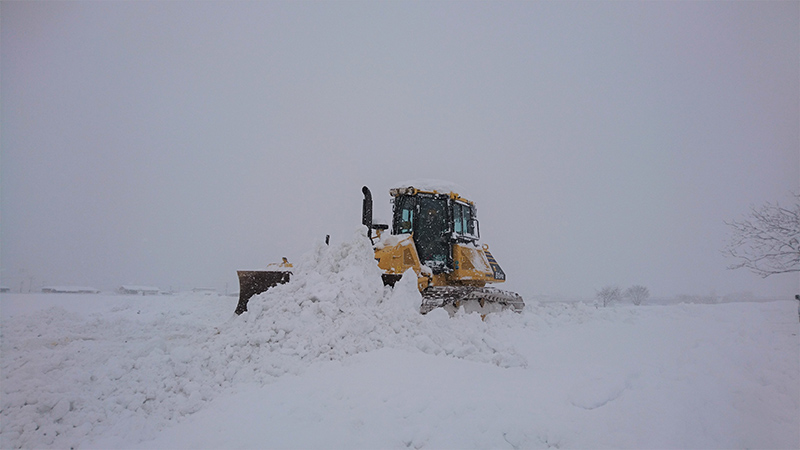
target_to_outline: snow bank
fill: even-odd
[[[424,448],[799,448],[800,442],[800,344],[796,302],[749,303],[596,308],[582,303],[529,303],[521,314],[507,312],[481,317],[435,310],[424,316],[417,313],[421,300],[413,277],[404,277],[393,290],[383,287],[368,240],[361,229],[350,241],[337,245],[318,245],[294,267],[292,281],[251,299],[248,314],[233,315],[236,299],[192,293],[167,297],[58,294],[2,294],[0,334],[0,448]]]
[[[457,315],[452,321],[444,310],[423,316],[418,313],[421,300],[414,277],[403,277],[394,290],[383,286],[370,242],[360,229],[357,236],[349,242],[334,247],[321,244],[296,267],[292,281],[251,299],[248,305],[249,312],[228,331],[232,339],[228,344],[228,351],[265,354],[276,352],[286,358],[274,370],[292,370],[290,361],[331,360],[388,346],[417,349],[432,354],[442,354],[509,367],[526,364],[513,348],[502,344],[492,337],[493,326],[481,320],[478,315]],[[493,323],[505,320],[515,321],[513,312],[495,316]]]
[[[160,307],[132,313],[126,305],[90,315],[90,321],[59,307],[36,312],[33,318],[3,323],[2,446],[42,447],[77,447],[90,435],[109,433],[133,440],[150,437],[158,428],[151,423],[165,424],[202,409],[203,405],[237,382],[267,383],[287,373],[297,374],[316,361],[341,360],[349,356],[386,347],[397,347],[507,367],[524,366],[526,362],[513,348],[492,335],[498,323],[518,320],[513,313],[504,313],[484,323],[477,314],[449,316],[442,310],[422,316],[417,312],[421,301],[414,277],[404,277],[394,290],[384,287],[365,230],[360,229],[352,241],[330,246],[320,244],[295,267],[292,281],[251,299],[248,305],[249,312],[240,316],[232,315],[232,306],[212,327],[208,321],[193,323],[191,305],[184,303],[174,309]]]
[[[161,292],[160,288],[152,286],[136,285],[121,285],[117,290],[118,293],[132,295],[153,295],[160,294]]]
[[[47,286],[40,289],[44,293],[66,293],[85,294],[90,293],[94,294],[102,292],[100,290],[92,287],[78,286]]]
[[[284,376],[269,384],[241,384],[180,424],[159,434],[155,440],[139,443],[138,448],[578,448],[796,448],[800,445],[798,327],[791,301],[765,304],[693,305],[673,307],[628,307],[599,309],[583,304],[534,306],[519,316],[524,325],[499,329],[498,339],[514,342],[529,361],[528,366],[506,369],[493,365],[387,347],[341,360],[315,362],[300,374]]]
[[[0,448],[79,447],[88,436],[104,433],[121,426],[120,435],[135,440],[139,430],[149,429],[147,423],[165,423],[181,414],[197,410],[202,400],[207,400],[220,387],[207,382],[207,373],[187,374],[187,355],[194,355],[188,349],[213,336],[209,322],[200,322],[193,310],[199,307],[197,297],[163,299],[150,297],[134,297],[136,302],[120,296],[103,296],[104,303],[68,295],[57,296],[49,294],[43,303],[46,309],[28,312],[30,305],[8,305],[4,297],[3,307],[1,372],[3,378],[0,420]],[[20,295],[11,300],[27,301],[30,296]],[[53,306],[51,299],[55,300],[63,299],[62,306]],[[94,306],[91,312],[84,305]],[[23,313],[12,313],[19,308]]]

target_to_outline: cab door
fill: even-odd
[[[429,197],[420,195],[417,199],[417,215],[414,226],[414,239],[421,262],[432,269],[434,273],[441,273],[450,268],[452,259],[450,241],[450,220],[447,209],[447,199],[443,198]]]

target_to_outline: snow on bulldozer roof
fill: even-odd
[[[471,197],[464,187],[455,183],[443,180],[429,179],[417,179],[415,180],[405,181],[393,184],[393,189],[399,189],[414,188],[421,191],[443,193],[441,194],[453,193],[458,195],[463,198],[471,198]]]

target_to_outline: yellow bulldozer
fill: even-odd
[[[508,308],[520,313],[525,303],[519,294],[485,286],[490,283],[500,283],[506,280],[505,274],[485,244],[480,244],[480,233],[475,204],[450,188],[404,185],[390,190],[393,208],[391,233],[388,224],[373,224],[373,203],[370,188],[363,186],[362,222],[368,229],[368,236],[372,242],[378,266],[383,271],[382,276],[385,285],[393,286],[405,273],[414,273],[423,299],[419,309],[423,315],[440,306],[452,313],[459,308],[484,314]],[[247,303],[250,298],[278,284],[288,282],[291,276],[291,264],[284,257],[282,262],[261,271],[238,271],[240,294],[236,315],[247,311]]]

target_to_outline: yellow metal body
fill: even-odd
[[[413,235],[402,235],[402,238],[396,241],[391,241],[389,245],[378,245],[375,250],[375,257],[379,266],[386,274],[401,275],[410,269],[414,271],[418,277],[420,290],[430,286],[473,286],[482,287],[489,283],[499,283],[505,281],[504,277],[497,278],[491,266],[495,260],[488,251],[488,246],[478,247],[467,244],[453,244],[452,249],[455,269],[448,273],[433,274],[421,264],[413,239]]]
[[[435,274],[422,264],[415,243],[413,234],[388,235],[379,231],[376,242],[375,251],[375,258],[378,262],[378,266],[388,275],[400,276],[410,269],[414,271],[418,278],[418,286],[421,291],[429,286],[470,286],[483,287],[488,283],[499,283],[505,281],[505,275],[488,249],[488,245],[480,245],[469,242],[451,244],[452,260],[452,270],[441,273]],[[422,191],[412,188],[402,190],[393,188],[390,192],[394,197],[401,195],[415,195],[419,193],[446,194],[453,200],[472,205],[474,203],[452,192],[444,193],[433,191]]]

